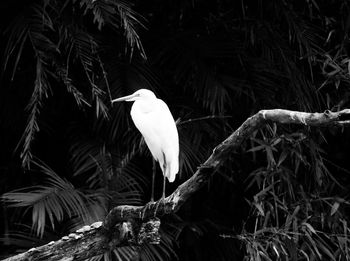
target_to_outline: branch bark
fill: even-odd
[[[121,246],[129,244],[128,239],[128,231],[126,227],[121,224],[107,233],[104,230],[102,226],[102,222],[97,222],[89,226],[86,226],[76,232],[63,237],[57,241],[53,241],[45,245],[35,248],[33,248],[21,254],[5,259],[7,261],[36,260],[40,261],[49,260],[82,260],[103,253],[112,249],[115,245]],[[109,233],[114,239],[110,239]]]
[[[214,148],[213,152],[207,160],[201,165],[197,169],[193,176],[182,184],[169,196],[162,202],[157,202],[143,206],[119,206],[111,210],[103,222],[99,222],[95,223],[90,226],[86,226],[72,234],[59,240],[6,259],[3,261],[22,260],[81,260],[101,254],[114,248],[129,245],[134,245],[138,246],[144,242],[157,243],[159,242],[158,230],[160,223],[158,219],[149,219],[167,214],[175,213],[192,195],[208,182],[210,178],[229,156],[233,150],[239,148],[244,141],[254,132],[269,122],[274,122],[284,124],[300,124],[310,126],[343,126],[350,123],[350,109],[346,109],[338,112],[309,113],[278,109],[273,110],[262,110],[246,120],[240,127],[221,143]]]

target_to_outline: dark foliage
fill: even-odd
[[[58,238],[82,226],[104,218],[110,208],[121,204],[142,205],[150,198],[151,155],[129,116],[130,105],[125,104],[111,105],[110,100],[142,88],[151,89],[168,104],[177,122],[180,139],[180,174],[175,184],[169,184],[167,194],[193,174],[193,170],[211,153],[212,148],[227,136],[249,116],[261,109],[282,108],[305,111],[338,110],[349,106],[350,91],[349,26],[349,4],[347,0],[192,1],[57,0],[4,1],[0,3],[1,54],[0,111],[0,188],[2,207],[0,212],[2,257]],[[162,222],[162,243],[157,246],[146,245],[139,251],[130,247],[119,248],[93,260],[129,260],[136,257],[147,260],[349,260],[349,168],[349,129],[311,129],[304,127],[272,125],[259,131],[226,162],[207,187],[186,203],[176,216],[166,217]],[[161,194],[161,175],[157,175],[156,198]]]

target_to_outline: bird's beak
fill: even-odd
[[[111,101],[112,103],[116,102],[127,101],[133,101],[133,98],[137,96],[136,94],[132,94],[127,96],[126,96],[115,99]]]

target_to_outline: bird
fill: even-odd
[[[170,183],[174,181],[179,171],[179,138],[176,124],[167,104],[156,96],[151,90],[145,89],[140,89],[130,95],[118,98],[111,101],[111,103],[124,101],[133,102],[130,114],[133,121],[136,127],[142,135],[148,148],[153,156],[153,167],[151,201],[152,203],[154,200],[154,184],[156,168],[155,162],[158,162],[163,174],[163,189],[162,198],[164,201],[165,195],[165,191],[166,177]]]

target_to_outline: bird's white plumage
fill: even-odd
[[[120,101],[124,100],[129,101],[134,101],[131,111],[131,116],[135,125],[142,135],[152,155],[156,161],[158,161],[164,176],[168,178],[169,182],[173,182],[179,170],[179,140],[176,125],[172,115],[168,107],[165,102],[155,96],[153,92],[143,89],[142,89],[135,92],[134,94],[114,100],[115,101]]]

